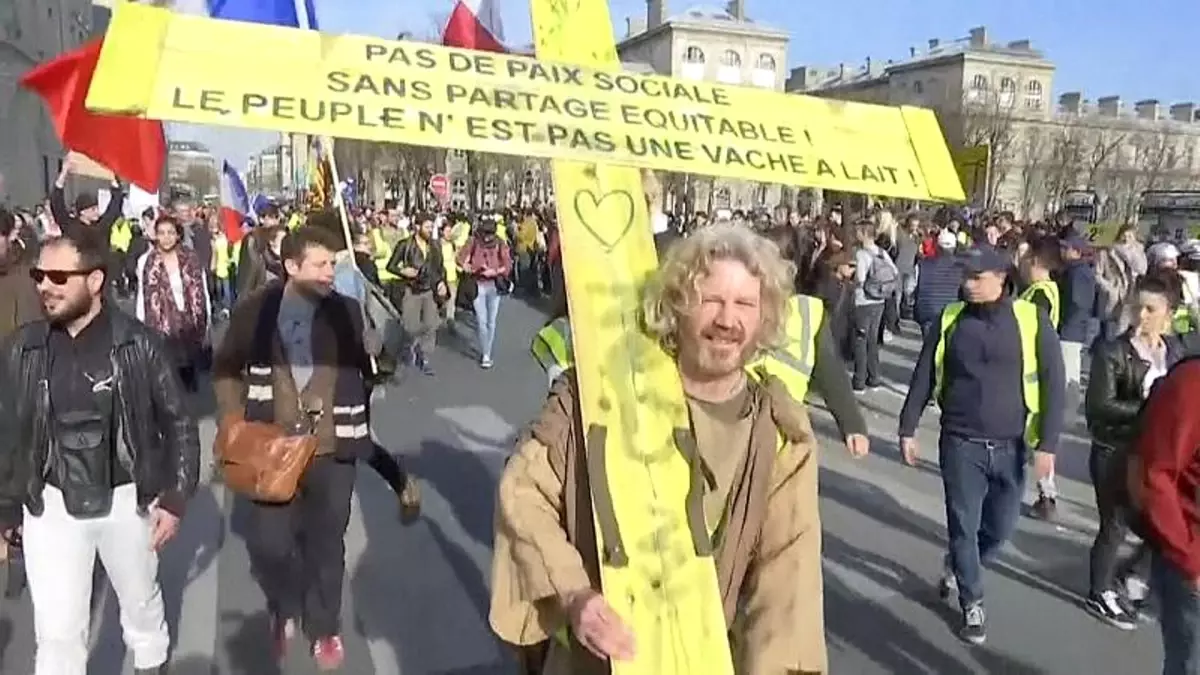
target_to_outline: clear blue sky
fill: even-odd
[[[1121,95],[1128,102],[1154,97],[1165,103],[1200,99],[1193,44],[1200,21],[1200,3],[1195,0],[1143,0],[1133,3],[1116,0],[923,0],[907,3],[888,0],[747,0],[747,14],[754,20],[788,30],[791,36],[788,66],[862,64],[868,56],[879,59],[906,58],[910,46],[923,47],[929,38],[949,39],[964,37],[972,26],[986,25],[991,41],[1028,39],[1057,65],[1053,95],[1079,89],[1091,100],[1109,94]],[[450,0],[315,0],[320,26],[326,32],[362,34],[393,38],[403,30],[418,36],[436,35],[454,3]],[[180,135],[207,143],[215,153],[229,158],[241,167],[250,152],[272,141],[262,133],[191,127]],[[500,5],[508,44],[523,45],[531,42],[527,0],[493,0]],[[608,2],[618,36],[623,36],[626,16],[645,16],[646,0],[613,0]],[[705,3],[667,0],[669,15],[697,6],[724,7],[722,0]]]

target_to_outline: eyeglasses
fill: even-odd
[[[70,278],[74,277],[85,276],[97,270],[97,268],[86,269],[82,270],[46,270],[38,268],[32,268],[29,272],[30,277],[35,284],[39,284],[48,279],[52,284],[61,286],[66,284]]]

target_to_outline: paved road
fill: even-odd
[[[1064,523],[1057,527],[1026,519],[997,568],[987,574],[991,631],[987,647],[967,649],[952,636],[956,616],[937,601],[933,588],[944,544],[940,483],[933,463],[914,469],[899,464],[894,442],[895,418],[917,345],[902,339],[889,344],[883,361],[888,387],[865,395],[862,400],[872,426],[874,455],[854,462],[834,439],[832,422],[823,410],[813,413],[825,449],[821,480],[826,562],[825,601],[832,670],[837,675],[914,674],[1143,673],[1156,671],[1160,653],[1155,625],[1128,635],[1099,624],[1079,609],[1079,595],[1086,587],[1086,553],[1095,525],[1090,490],[1086,485],[1086,445],[1072,438],[1061,459]],[[345,587],[346,672],[355,675],[498,675],[512,672],[485,624],[494,484],[515,429],[540,406],[545,381],[525,350],[542,317],[535,309],[513,300],[504,306],[494,370],[482,372],[465,352],[467,340],[443,339],[436,378],[410,376],[375,409],[375,432],[394,452],[402,453],[423,481],[425,518],[410,528],[399,525],[394,497],[369,469],[361,468],[347,542],[347,583]],[[174,675],[269,675],[280,672],[265,657],[267,630],[261,594],[249,574],[239,504],[222,486],[206,484],[195,498],[181,532],[163,556],[161,571],[175,643]],[[0,673],[18,674],[30,671],[32,640],[28,603],[0,602]],[[124,656],[115,604],[103,593],[93,632],[92,674],[132,672]],[[284,672],[302,674],[315,672],[298,641],[292,649]],[[933,458],[935,419],[928,414],[920,440]],[[207,444],[214,432],[208,418],[201,429]]]

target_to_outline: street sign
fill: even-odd
[[[429,184],[429,189],[437,198],[441,202],[446,202],[449,192],[449,183],[446,174],[435,174],[430,177]]]

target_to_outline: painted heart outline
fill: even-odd
[[[600,197],[590,187],[576,192],[573,199],[573,206],[575,214],[583,226],[604,249],[606,253],[611,253],[631,230],[635,216],[635,204],[632,194],[625,190],[617,190],[606,192]],[[606,204],[617,204],[606,208],[620,210],[616,215],[616,221],[611,223],[595,222],[605,212]],[[606,231],[616,231],[617,235],[611,239],[602,234]]]

